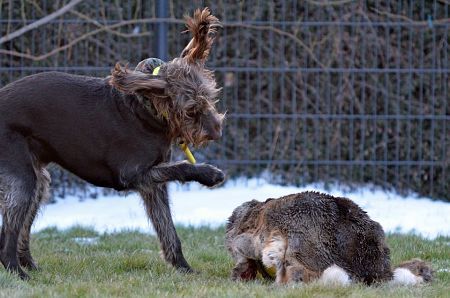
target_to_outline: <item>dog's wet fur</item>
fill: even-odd
[[[93,185],[122,190],[132,190],[140,192],[148,215],[154,226],[160,241],[164,258],[175,267],[183,271],[192,271],[183,255],[181,245],[171,218],[166,184],[170,181],[196,181],[211,188],[224,180],[224,174],[216,167],[206,164],[192,164],[185,162],[169,162],[170,148],[173,143],[183,142],[197,146],[221,137],[223,115],[217,112],[215,105],[219,92],[212,72],[203,67],[219,24],[217,19],[206,9],[196,11],[193,18],[187,20],[188,28],[195,37],[183,51],[182,56],[164,64],[157,76],[139,70],[131,71],[117,64],[109,78],[98,78],[55,72],[46,72],[25,77],[0,89],[0,203],[3,219],[0,241],[0,261],[7,270],[18,273],[22,279],[29,277],[21,268],[36,269],[36,264],[31,255],[29,246],[30,230],[40,205],[47,198],[50,179],[46,166],[50,163],[57,164]]]
[[[382,227],[368,216],[362,209],[349,199],[336,197],[316,192],[305,192],[274,199],[269,199],[264,202],[254,200],[247,202],[236,208],[228,221],[226,229],[226,246],[236,263],[231,275],[233,280],[251,280],[256,278],[258,271],[264,278],[273,278],[268,272],[270,268],[276,272],[275,281],[280,284],[295,282],[307,283],[317,281],[329,284],[347,285],[352,282],[361,282],[369,285],[382,282],[413,285],[432,281],[433,273],[430,264],[419,259],[408,260],[392,270],[390,262],[390,253]]]

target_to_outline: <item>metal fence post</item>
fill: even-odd
[[[156,56],[164,61],[168,61],[168,23],[164,20],[160,20],[156,25],[156,37],[154,41],[156,43],[154,44]],[[156,0],[156,17],[160,19],[164,19],[168,18],[168,1],[164,0]]]

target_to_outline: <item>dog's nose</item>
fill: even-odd
[[[212,140],[218,140],[222,135],[222,128],[223,116],[220,115],[215,112],[210,112],[208,115],[207,121],[205,121],[204,126],[206,133],[206,138],[211,141]]]
[[[423,276],[424,281],[428,282],[432,280],[432,274],[430,273],[425,273]]]

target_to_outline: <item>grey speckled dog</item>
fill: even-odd
[[[411,285],[431,281],[433,272],[429,264],[419,259],[415,259],[402,263],[392,271],[390,263],[390,251],[386,243],[382,227],[368,216],[365,212],[349,199],[336,197],[316,192],[304,192],[262,202],[254,200],[245,203],[235,209],[229,220],[226,230],[226,245],[236,263],[231,276],[236,280],[250,280],[255,278],[258,271],[266,278],[271,278],[270,270],[274,270],[277,283],[300,282],[307,283],[316,280],[329,284],[345,285],[355,281],[370,284],[387,281],[394,283]]]
[[[223,115],[216,112],[215,105],[219,91],[212,72],[203,67],[210,50],[219,22],[207,9],[196,11],[193,18],[187,20],[188,29],[194,36],[180,57],[163,64],[157,76],[142,71],[131,71],[117,64],[109,78],[97,78],[54,72],[41,73],[23,78],[0,89],[0,203],[3,219],[0,242],[0,262],[10,271],[18,273],[23,280],[29,277],[20,266],[35,270],[36,265],[31,255],[29,246],[30,228],[40,205],[47,196],[50,178],[45,166],[52,162],[57,164],[94,185],[122,190],[134,190],[141,193],[147,213],[153,224],[159,238],[165,260],[183,271],[192,271],[182,253],[182,248],[171,218],[166,183],[170,181],[196,181],[207,186],[213,186],[224,181],[224,174],[218,169],[208,164],[169,163],[167,159],[171,144],[181,142],[199,145],[221,137]]]

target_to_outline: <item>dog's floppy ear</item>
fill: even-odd
[[[157,76],[139,71],[132,71],[128,70],[126,66],[123,66],[119,63],[117,63],[112,71],[111,76],[109,82],[112,86],[121,91],[128,94],[137,93],[150,94],[154,95],[159,96],[163,95],[166,87],[167,87],[167,82]]]
[[[209,8],[204,8],[202,11],[198,8],[194,13],[194,17],[186,17],[186,26],[193,36],[193,37],[189,43],[181,53],[181,57],[186,59],[190,63],[195,63],[197,62],[204,63],[208,56],[212,45],[217,33],[217,29],[221,27],[219,20],[210,12]]]

